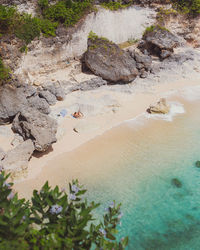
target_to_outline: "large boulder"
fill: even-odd
[[[130,56],[128,52],[124,51],[117,45],[104,38],[100,38],[96,36],[94,36],[88,39],[88,48],[84,56],[84,61],[87,67],[96,75],[101,77],[105,80],[115,83],[119,82],[126,83],[133,81],[137,77],[138,73],[135,60]]]
[[[30,159],[34,151],[34,145],[32,141],[31,140],[27,140],[22,143],[15,148],[7,152],[4,158],[0,163],[2,168],[7,172],[14,174],[24,170],[28,167],[28,162]]]
[[[1,87],[0,88],[0,125],[6,124],[12,122],[12,121],[15,116],[20,110],[24,105],[27,105],[27,100],[26,98],[19,89],[11,85],[8,85],[8,84]]]
[[[139,48],[144,51],[148,51],[150,54],[158,56],[162,59],[164,59],[170,56],[173,52],[174,48],[180,45],[180,39],[175,35],[166,29],[162,27],[158,26],[152,26],[144,33],[143,37],[143,41],[139,44]]]
[[[53,119],[47,115],[44,114],[35,109],[28,107],[24,107],[16,116],[13,122],[12,127],[13,131],[21,135],[24,139],[25,140],[30,139],[34,142],[35,150],[40,151],[46,151],[51,145],[51,144],[56,142],[57,122]]]
[[[148,113],[153,114],[165,114],[169,113],[170,109],[170,107],[167,103],[165,98],[161,98],[155,105],[150,105],[150,106],[147,110]]]

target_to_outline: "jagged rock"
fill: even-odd
[[[36,94],[36,90],[33,86],[25,84],[26,85],[22,85],[18,86],[18,92],[20,93],[27,98],[28,98],[35,95]]]
[[[0,149],[0,160],[1,160],[5,157],[5,153],[1,147]]]
[[[48,83],[47,85],[42,88],[45,90],[47,90],[51,93],[56,97],[58,101],[61,101],[65,99],[65,92],[63,88],[59,85],[57,83],[53,84],[55,83]]]
[[[57,100],[55,96],[56,95],[53,95],[50,91],[46,90],[42,90],[40,91],[39,92],[39,97],[44,98],[47,102],[49,105],[54,105],[56,104],[56,100]]]
[[[142,51],[147,50],[150,54],[158,56],[162,58],[163,59],[169,56],[170,55],[169,52],[173,53],[174,48],[180,45],[180,41],[178,37],[173,34],[169,31],[165,29],[158,26],[156,26],[150,31],[145,32],[145,33],[143,36],[143,40],[139,45],[139,47]],[[168,53],[166,52],[167,50],[168,52]]]
[[[165,98],[161,98],[155,105],[150,105],[150,106],[147,110],[148,113],[153,114],[165,114],[169,113],[170,109],[170,107],[167,103]]]
[[[12,122],[12,121],[15,116],[20,110],[24,105],[28,105],[25,95],[22,94],[21,90],[11,85],[5,85],[1,87],[0,88],[0,125],[6,124]]]
[[[21,135],[24,139],[24,140],[31,139],[33,142],[36,150],[39,151],[46,151],[51,145],[52,144],[56,142],[57,123],[56,121],[45,114],[42,113],[35,109],[28,107],[24,107],[16,116],[13,122],[12,127],[13,131]]]
[[[150,56],[143,54],[139,54],[138,52],[134,51],[133,51],[131,55],[135,60],[137,62],[137,66],[138,64],[143,65],[143,67],[139,66],[142,68],[145,68],[146,71],[150,71],[151,70],[152,60],[151,56]]]
[[[30,107],[35,108],[41,112],[45,114],[49,114],[50,113],[50,109],[49,105],[45,99],[44,98],[40,98],[38,95],[34,95],[27,99],[28,101],[28,103]]]
[[[27,140],[22,143],[15,148],[7,152],[4,158],[1,162],[1,165],[4,170],[9,172],[14,173],[19,172],[26,169],[28,166],[28,162],[30,159],[33,153],[34,149],[34,145],[32,141],[31,140]]]
[[[84,56],[84,60],[87,67],[96,75],[101,77],[106,80],[114,83],[119,82],[127,83],[133,81],[137,77],[138,73],[135,60],[129,55],[129,53],[119,48],[119,46],[111,42],[106,39],[96,37],[98,38],[88,38],[88,48]]]
[[[84,91],[86,91],[96,89],[104,85],[107,85],[107,81],[104,80],[100,77],[96,77],[94,78],[93,78],[89,80],[82,82],[81,83],[74,86],[70,88],[71,92],[79,90]]]

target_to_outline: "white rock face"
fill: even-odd
[[[126,41],[130,39],[137,39],[141,38],[144,31],[146,27],[154,23],[155,17],[155,11],[149,8],[129,7],[131,8],[124,9],[117,11],[111,11],[106,9],[100,8],[98,12],[90,14],[86,19],[84,24],[81,30],[74,34],[72,39],[70,43],[66,46],[66,50],[69,55],[74,56],[78,56],[83,54],[87,48],[87,38],[90,31],[92,31],[99,36],[103,36],[116,43],[121,43]]]
[[[33,42],[34,48],[22,57],[21,63],[15,73],[21,75],[27,83],[41,83],[46,81],[48,75],[48,80],[65,80],[70,73],[68,60],[71,58],[79,57],[87,50],[87,41],[89,32],[92,31],[101,36],[106,37],[116,43],[121,43],[131,39],[136,39],[141,38],[146,27],[154,23],[156,14],[155,10],[148,8],[132,7],[117,11],[110,11],[100,7],[98,12],[89,14],[79,29],[72,35],[72,39],[68,42],[61,44],[55,44],[50,47],[43,45],[41,41]]]

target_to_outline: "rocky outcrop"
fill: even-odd
[[[43,90],[47,90],[48,91],[55,96],[58,101],[61,101],[65,99],[65,92],[63,88],[57,83],[47,83],[43,88]]]
[[[162,59],[164,59],[170,56],[173,52],[174,48],[180,45],[180,39],[176,36],[166,29],[159,26],[153,26],[148,30],[147,30],[143,36],[143,41],[139,44],[139,48],[145,53],[145,52],[154,55],[158,56]]]
[[[169,113],[170,109],[170,107],[167,103],[165,98],[161,98],[155,105],[151,105],[147,110],[148,113],[153,114],[165,114]]]
[[[69,92],[78,91],[78,90],[85,91],[96,89],[102,86],[107,85],[107,81],[104,80],[100,77],[95,77],[91,79],[80,83],[71,87],[69,90]]]
[[[10,85],[5,85],[0,88],[0,125],[6,124],[11,122],[15,116],[20,110],[23,106],[27,106],[28,104],[25,95],[22,95],[18,88],[15,87]]]
[[[27,99],[28,101],[28,103],[30,107],[35,108],[41,112],[45,114],[49,114],[50,113],[50,109],[49,105],[45,99],[44,98],[40,98],[38,95],[34,95]]]
[[[55,95],[53,95],[50,91],[46,90],[43,90],[39,91],[39,97],[40,97],[46,100],[49,105],[55,105],[57,100]]]
[[[140,51],[140,53],[137,51],[129,49],[128,51],[130,55],[136,62],[136,66],[139,72],[140,77],[142,78],[146,78],[148,74],[146,73],[149,72],[150,72],[152,68],[152,60],[151,56],[143,54]]]
[[[0,164],[2,168],[12,174],[14,173],[20,172],[28,167],[28,162],[30,159],[33,153],[34,149],[34,145],[32,141],[31,140],[27,140],[19,145],[15,148],[7,152],[4,158],[1,162]]]
[[[55,120],[44,114],[35,109],[28,107],[24,107],[16,116],[13,122],[12,127],[13,131],[21,135],[24,139],[25,140],[30,139],[32,140],[34,144],[35,150],[40,151],[46,151],[51,145],[51,144],[56,142],[57,123]]]
[[[133,81],[138,75],[138,71],[136,67],[136,62],[131,57],[128,52],[124,51],[117,45],[103,38],[94,37],[88,39],[88,48],[84,56],[84,60],[86,65],[95,75],[99,76],[108,81],[115,83],[120,82],[125,83]]]

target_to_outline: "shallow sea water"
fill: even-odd
[[[101,206],[98,210],[98,214],[102,214],[105,208],[113,200],[122,203],[122,210],[124,215],[122,218],[122,224],[119,228],[119,239],[125,235],[129,235],[129,245],[127,249],[139,250],[146,249],[174,249],[178,250],[187,249],[196,250],[200,249],[200,170],[195,165],[196,160],[200,159],[200,128],[199,101],[184,104],[185,111],[183,114],[183,105],[177,105],[177,113],[173,120],[156,116],[151,119],[141,116],[136,120],[128,121],[123,127],[124,133],[114,139],[114,144],[111,140],[105,141],[102,145],[98,163],[91,159],[88,163],[100,169],[100,163],[103,167],[97,174],[93,181],[88,181],[89,199],[93,199],[101,202]],[[181,183],[182,187],[176,187],[172,182],[172,178],[177,178]],[[113,147],[109,151],[107,146],[112,143]],[[116,129],[113,133],[118,133]],[[105,155],[102,160],[101,155]]]

